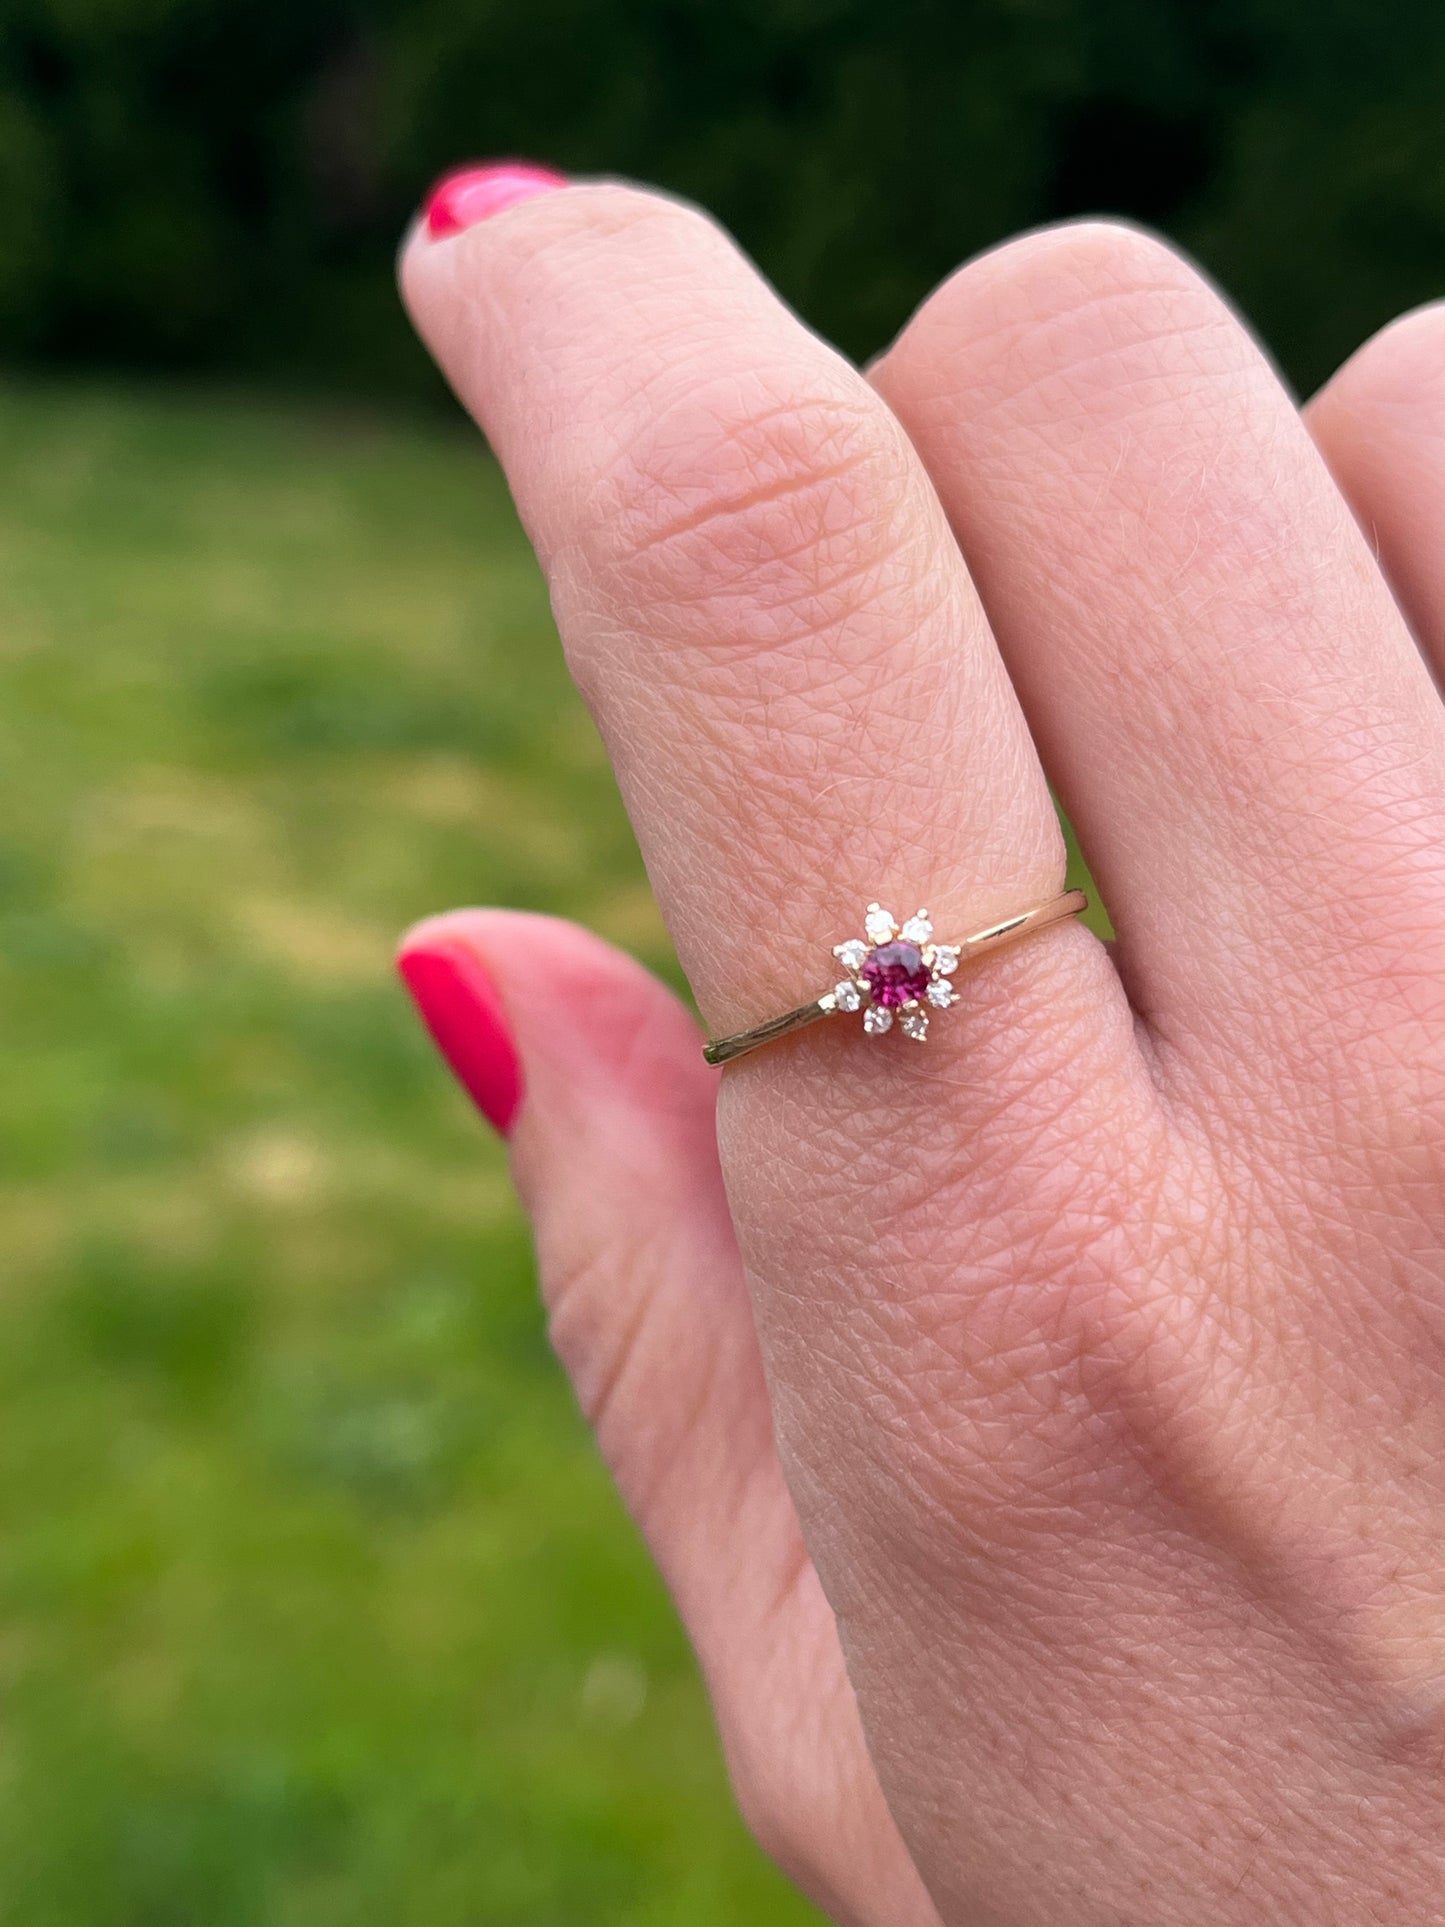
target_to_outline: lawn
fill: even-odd
[[[504,1161],[437,1066],[390,975],[394,937],[414,917],[454,902],[498,900],[576,915],[667,968],[667,949],[597,743],[562,674],[541,588],[494,468],[464,436],[218,397],[86,388],[0,390],[0,1304],[0,1927],[714,1927],[782,1927],[814,1918],[755,1853],[732,1813],[691,1656],[551,1363]]]

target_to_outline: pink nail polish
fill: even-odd
[[[476,956],[466,946],[442,942],[405,950],[397,961],[399,971],[444,1059],[483,1115],[504,1138],[509,1135],[522,1100],[523,1085],[521,1065],[497,991]]]
[[[476,225],[495,214],[531,198],[570,185],[566,177],[551,170],[522,161],[506,161],[462,168],[445,176],[433,187],[425,205],[426,230],[432,239],[445,238]]]

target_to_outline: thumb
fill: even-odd
[[[614,1476],[674,1596],[705,1673],[741,1806],[762,1843],[836,1918],[912,1927],[936,1920],[883,1802],[863,1741],[831,1614],[810,1564],[776,1453],[764,1375],[717,1158],[714,1116],[717,1074],[703,1063],[697,1026],[674,996],[638,964],[575,924],[501,910],[460,910],[421,923],[402,942],[398,967],[441,1051],[482,1112],[508,1140],[517,1187],[533,1226],[552,1339]]]
[[[403,939],[398,967],[447,1062],[487,1118],[508,1140],[514,1179],[533,1227],[552,1340],[625,1498],[678,1591],[693,1592],[693,1568],[707,1540],[745,1509],[748,1529],[779,1536],[778,1495],[770,1480],[760,1505],[755,1475],[774,1463],[770,1420],[753,1331],[717,1161],[713,1122],[716,1076],[702,1061],[694,1024],[671,992],[633,960],[572,923],[514,912],[468,909],[429,919]],[[706,1615],[718,1575],[710,1571],[697,1609]]]

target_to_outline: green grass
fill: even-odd
[[[18,389],[0,399],[0,1927],[635,1927],[798,1924],[813,1918],[753,1850],[733,1815],[689,1652],[550,1360],[504,1162],[436,1065],[390,975],[393,938],[412,917],[456,902],[498,900],[576,915],[665,966],[667,951],[595,738],[564,681],[539,583],[496,473],[468,440],[209,398]]]

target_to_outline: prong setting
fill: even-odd
[[[864,1033],[877,1038],[897,1026],[906,1037],[921,1043],[928,1037],[931,1009],[946,1010],[957,1000],[956,987],[947,980],[959,969],[961,946],[933,944],[933,925],[925,908],[901,923],[876,901],[866,907],[863,938],[851,938],[835,946],[832,954],[848,974],[831,991],[832,1007],[843,1013],[862,1012]]]
[[[1039,902],[975,931],[953,945],[934,945],[930,937],[918,943],[878,903],[868,905],[866,939],[850,939],[834,948],[833,955],[847,972],[847,978],[806,1003],[737,1033],[708,1039],[702,1055],[710,1066],[724,1066],[753,1051],[791,1037],[808,1026],[846,1011],[861,1011],[864,1032],[877,1036],[897,1025],[904,1035],[920,1043],[927,1035],[933,1009],[948,1009],[957,999],[956,987],[947,981],[963,963],[1082,913],[1090,907],[1083,891],[1068,888],[1052,898]],[[919,910],[909,922],[915,934],[928,924],[927,913]]]

